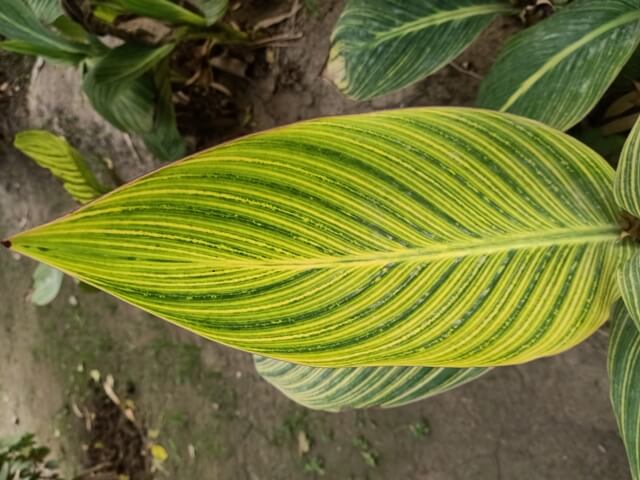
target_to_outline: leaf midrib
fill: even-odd
[[[623,25],[640,19],[640,10],[635,10],[624,14],[602,25],[568,46],[558,52],[554,55],[537,70],[524,81],[522,82],[520,86],[506,101],[503,105],[499,107],[499,111],[506,111],[518,100],[525,94],[540,80],[548,73],[554,69],[573,53],[593,41],[600,36]]]
[[[509,13],[514,11],[513,7],[507,4],[501,3],[494,3],[494,4],[466,7],[448,11],[440,11],[431,15],[403,24],[386,31],[376,33],[375,38],[376,44],[382,43],[407,34],[445,23],[457,21],[470,17],[492,14],[493,13]]]

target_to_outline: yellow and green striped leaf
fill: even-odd
[[[636,217],[640,217],[640,120],[638,120],[631,131],[623,147],[617,169],[615,179],[614,193],[616,202],[621,209]]]
[[[517,114],[541,121],[558,129],[565,130],[576,124],[594,107],[629,59],[640,42],[640,2],[636,0],[576,0],[539,24],[514,36],[505,46],[495,64],[482,82],[478,99],[478,106]]]
[[[618,425],[626,449],[633,480],[640,480],[640,408],[637,408],[640,404],[640,334],[637,327],[622,302],[618,302],[615,306],[612,317],[612,329],[610,335],[608,359],[608,369],[611,401]]]
[[[108,194],[68,216],[7,240],[5,244],[200,335],[253,353],[312,366],[419,366],[474,367],[513,364],[558,353],[586,339],[606,320],[610,307],[620,295],[615,278],[617,267],[633,253],[630,239],[622,241],[613,194],[613,170],[600,156],[567,135],[530,120],[491,111],[448,108],[426,108],[312,120],[230,142],[157,171]]]
[[[332,46],[326,74],[348,96],[361,100],[381,95],[407,86],[439,70],[461,53],[497,15],[514,11],[508,0],[349,0],[334,30],[332,37]]]
[[[456,369],[452,368],[406,367],[376,367],[330,368],[310,367],[254,355],[257,372],[268,382],[292,400],[308,408],[333,412],[354,409],[377,407],[390,408],[404,405],[440,394],[467,383],[487,373],[490,369],[484,368]]]
[[[65,189],[80,203],[87,203],[108,191],[98,183],[82,155],[63,138],[43,130],[30,130],[18,133],[15,138],[14,146],[23,153],[31,158],[39,165],[51,171],[53,175],[62,181]]]

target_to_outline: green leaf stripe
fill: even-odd
[[[640,402],[640,334],[637,328],[622,302],[618,302],[615,306],[612,317],[612,329],[610,335],[608,362],[611,401],[621,435],[624,442],[633,479],[640,480],[640,410],[638,406]]]
[[[230,142],[155,172],[113,192],[66,217],[9,239],[15,250],[45,262],[133,304],[206,337],[254,353],[313,366],[423,366],[470,367],[513,364],[561,352],[585,339],[606,320],[611,304],[620,296],[615,280],[616,267],[632,254],[630,242],[621,241],[612,191],[613,170],[602,158],[570,137],[538,123],[505,114],[470,109],[432,108],[393,111],[309,121]]]
[[[440,394],[469,382],[487,373],[491,369],[481,368],[459,369],[449,368],[403,367],[318,368],[305,366],[254,355],[257,372],[268,382],[292,400],[308,408],[333,412],[354,409],[375,407],[390,408],[404,405]]]
[[[506,111],[538,120],[562,130],[568,129],[577,123],[594,107],[629,59],[640,42],[640,4],[627,0],[577,0],[544,21],[516,35],[508,42],[491,70],[482,83],[478,99],[478,106],[497,110]]]
[[[408,2],[401,0],[349,0],[333,32],[332,47],[326,75],[348,96],[361,100],[384,94],[409,85],[440,69],[461,53],[498,14],[513,12],[513,8],[507,1],[493,0],[445,0],[437,2],[426,0]]]
[[[99,184],[80,153],[70,145],[63,138],[42,130],[22,131],[16,135],[14,146],[23,153],[31,158],[39,165],[51,171],[53,175],[62,180],[65,189],[80,203],[86,203],[105,193],[106,189]]]
[[[640,120],[635,124],[626,141],[621,154],[615,178],[615,184],[614,193],[616,202],[622,209],[636,217],[640,217]]]
[[[205,18],[169,0],[111,0],[108,4],[121,8],[127,12],[146,17],[165,21],[171,24],[186,24],[201,27],[207,26],[207,22]]]

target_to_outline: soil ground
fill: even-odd
[[[313,478],[343,479],[480,480],[618,480],[631,478],[609,403],[606,373],[606,333],[597,334],[586,343],[562,355],[515,367],[496,369],[479,380],[442,396],[401,408],[332,414],[309,411],[292,403],[259,378],[248,355],[196,337],[102,293],[89,292],[66,277],[61,294],[50,306],[39,308],[27,301],[35,262],[0,253],[0,435],[34,430],[42,441],[53,445],[66,470],[77,474],[86,467],[89,438],[77,414],[86,404],[93,370],[115,377],[117,394],[130,399],[136,415],[169,455],[157,477],[181,480],[283,480]],[[247,82],[246,104],[252,105],[251,123],[243,130],[257,131],[305,118],[402,106],[472,104],[479,80],[451,67],[404,91],[371,102],[357,103],[347,100],[321,77],[328,50],[328,38],[343,2],[326,0],[317,4],[315,14],[304,11],[286,27],[305,36],[286,48],[275,48],[269,71]],[[23,91],[28,87],[31,62],[2,54],[0,58],[0,85],[8,80],[10,89],[0,96],[0,237],[34,226],[73,208],[73,203],[49,174],[9,147],[13,133],[46,121],[45,113],[35,118],[28,113]],[[457,62],[483,75],[507,35],[516,28],[511,20],[499,20]],[[102,149],[101,131],[85,131],[81,120],[59,116],[58,125],[71,139],[84,137],[83,145]],[[122,176],[127,179],[153,167],[152,162],[138,162],[131,152],[113,158]],[[205,144],[239,133],[234,130],[208,132],[204,124]],[[310,452],[300,453],[300,435],[310,440]],[[255,1],[257,11],[270,3]]]

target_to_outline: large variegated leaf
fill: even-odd
[[[622,302],[618,302],[615,306],[612,318],[612,329],[610,335],[608,359],[608,367],[611,401],[621,435],[624,442],[633,479],[640,480],[640,408],[637,408],[640,404],[640,334],[637,327]]]
[[[343,410],[376,407],[388,408],[401,406],[445,392],[476,379],[490,370],[486,368],[470,368],[466,369],[415,367],[376,367],[330,368],[310,367],[258,356],[254,357],[257,372],[267,381],[292,400],[309,408],[334,412]]]
[[[46,131],[38,130],[22,131],[16,135],[14,146],[41,166],[50,170],[52,174],[62,181],[66,190],[80,203],[86,203],[96,198],[108,190],[100,185],[86,163],[82,155],[63,138]]]
[[[5,244],[159,316],[209,338],[262,355],[314,366],[400,365],[466,367],[512,364],[558,353],[584,340],[606,320],[612,302],[619,297],[615,269],[632,254],[632,242],[621,241],[612,189],[614,171],[601,157],[566,135],[530,120],[489,111],[438,108],[393,111],[305,122],[228,143],[148,175],[59,220],[9,239]]]
[[[495,64],[482,83],[478,101],[479,106],[513,113],[536,119],[562,130],[566,130],[578,122],[592,109],[621,70],[640,42],[640,3],[636,0],[576,0],[549,18],[513,37],[504,48]]]
[[[326,74],[339,88],[352,98],[365,99],[384,94],[409,85],[440,69],[461,53],[498,14],[513,12],[513,8],[507,0],[349,0],[333,32],[331,52]]]
[[[36,14],[24,0],[3,0],[0,9],[0,35],[7,37],[8,41],[0,42],[0,49],[46,57],[51,60],[72,63],[78,63],[90,53],[90,46],[70,41],[50,30],[41,24]]]

